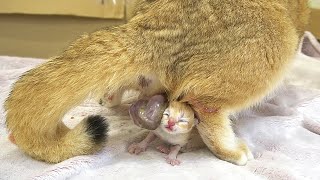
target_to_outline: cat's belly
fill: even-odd
[[[158,127],[157,129],[153,131],[159,138],[168,143],[172,145],[180,145],[182,147],[187,144],[190,134],[191,133],[177,134],[169,134],[169,133],[164,131],[161,127]]]

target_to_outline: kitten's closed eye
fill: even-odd
[[[180,121],[178,122],[184,122],[188,123],[188,119],[186,118],[182,118],[178,120]]]
[[[162,114],[165,116],[169,116],[169,114],[170,113],[166,112]]]

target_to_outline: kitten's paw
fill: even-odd
[[[164,145],[161,145],[156,148],[161,152],[165,154],[169,154],[170,152],[170,151],[169,147],[168,147]]]
[[[146,151],[146,147],[142,145],[139,143],[135,143],[131,144],[128,148],[128,152],[131,154],[135,154],[137,155],[141,153],[142,152]]]
[[[171,156],[166,156],[165,158],[167,163],[172,165],[173,166],[182,164],[181,163],[181,161],[175,158],[169,157]]]

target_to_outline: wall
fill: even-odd
[[[311,9],[311,14],[310,23],[308,27],[309,32],[310,30],[320,41],[320,9],[316,9],[315,8]]]
[[[118,25],[126,22],[123,20],[102,19],[67,16],[59,16],[43,15],[39,16],[35,15],[0,14],[0,55],[19,56],[30,57],[47,58],[59,54],[63,49],[67,47],[69,43],[85,32],[90,32],[104,27]],[[312,9],[311,22],[308,29],[320,39],[320,9]],[[129,17],[131,13],[133,4],[138,0],[126,0],[126,15]],[[315,0],[312,2],[320,1],[320,0]]]
[[[49,16],[43,15],[39,16],[35,15],[8,15],[0,14],[0,55],[31,57],[46,58],[57,55],[60,52],[71,42],[85,32],[91,32],[104,27],[118,25],[124,23],[124,20],[98,19],[67,16]]]

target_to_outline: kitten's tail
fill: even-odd
[[[79,39],[66,50],[62,55],[39,66],[26,73],[15,83],[11,92],[5,103],[5,108],[7,112],[7,117],[6,122],[8,128],[14,136],[17,146],[31,156],[37,159],[53,163],[59,162],[74,156],[88,154],[92,153],[102,148],[106,141],[108,128],[108,124],[104,118],[100,116],[90,116],[86,118],[79,124],[71,130],[64,125],[62,121],[63,117],[68,111],[82,102],[90,95],[100,99],[107,89],[110,91],[119,89],[125,85],[128,86],[136,76],[136,71],[129,68],[134,68],[132,58],[129,65],[127,54],[124,45],[127,39],[122,37],[116,37],[117,33],[111,33],[100,31],[89,36],[85,36]]]

